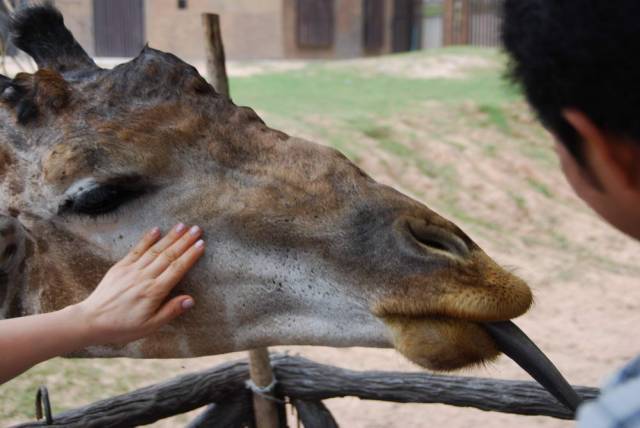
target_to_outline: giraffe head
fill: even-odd
[[[0,315],[6,317],[52,311],[84,299],[111,265],[124,255],[144,230],[157,225],[167,228],[180,221],[202,226],[208,243],[206,255],[179,286],[179,290],[194,296],[197,307],[154,335],[128,345],[86,349],[84,356],[180,357],[222,353],[268,345],[393,346],[416,363],[434,369],[453,369],[497,356],[497,346],[479,323],[506,320],[522,315],[531,305],[531,292],[523,281],[498,266],[461,229],[420,203],[372,179],[336,150],[289,136],[266,126],[252,109],[237,106],[219,94],[192,67],[170,54],[145,48],[138,57],[109,71],[98,68],[63,25],[62,16],[49,5],[24,10],[13,22],[16,44],[35,58],[39,71],[0,80]]]

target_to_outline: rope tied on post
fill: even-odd
[[[277,384],[277,380],[274,378],[268,386],[262,387],[256,385],[252,379],[245,380],[245,386],[255,394],[267,400],[273,401],[281,404],[285,404],[285,401],[278,398],[274,396],[275,388]]]

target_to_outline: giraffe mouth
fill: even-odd
[[[394,347],[408,359],[419,365],[433,370],[444,371],[455,370],[465,366],[481,364],[485,361],[490,361],[503,352],[529,374],[544,388],[561,403],[574,412],[582,401],[573,388],[549,359],[526,334],[511,321],[485,322],[446,317],[431,317],[399,316],[395,315],[381,318],[393,333]]]
[[[494,340],[499,350],[509,357],[534,378],[542,386],[560,402],[574,412],[582,401],[573,388],[554,365],[526,334],[511,321],[484,323],[483,326]]]

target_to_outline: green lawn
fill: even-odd
[[[384,116],[415,107],[419,103],[430,100],[453,104],[472,101],[491,111],[492,119],[501,122],[500,111],[507,103],[520,98],[518,92],[505,82],[500,71],[495,68],[476,72],[466,78],[452,79],[445,78],[425,79],[396,77],[382,74],[364,75],[346,67],[336,67],[331,64],[312,64],[301,70],[231,79],[231,92],[236,103],[250,106],[263,111],[291,119],[302,118],[313,113],[344,120],[350,120],[373,116]],[[396,55],[397,59],[409,62],[418,58],[458,55],[477,56],[499,64],[503,59],[494,49],[447,48],[428,53],[415,53]]]

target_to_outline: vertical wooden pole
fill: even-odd
[[[269,354],[268,348],[259,348],[249,351],[250,373],[251,379],[256,386],[263,388],[270,386],[274,379]],[[277,403],[262,396],[254,393],[253,400],[256,423],[256,428],[279,428],[285,426],[285,421],[280,421],[280,413]]]
[[[419,50],[424,48],[423,43],[423,25],[424,21],[423,14],[423,0],[413,0],[412,5],[412,17],[411,15],[413,32],[412,37],[412,44],[411,48],[414,50]]]
[[[453,44],[453,21],[454,15],[453,11],[454,7],[454,0],[444,0],[443,27],[443,45],[448,46]]]
[[[207,53],[207,72],[209,81],[213,85],[217,92],[230,98],[230,94],[224,49],[220,26],[219,15],[206,13],[202,15]],[[265,398],[261,395],[253,393],[253,402],[256,428],[280,428],[286,426],[286,421],[280,419],[280,411],[276,402]],[[267,347],[249,351],[250,373],[252,382],[259,388],[265,388],[272,384],[274,378]]]
[[[458,44],[462,44],[466,45],[470,43],[470,0],[461,0],[461,4],[460,31],[460,39]]]
[[[219,15],[215,14],[205,13],[201,15],[205,37],[205,41],[207,62],[207,72],[209,81],[218,93],[225,95],[229,98],[229,85],[226,70],[226,63],[224,49],[221,32]]]

